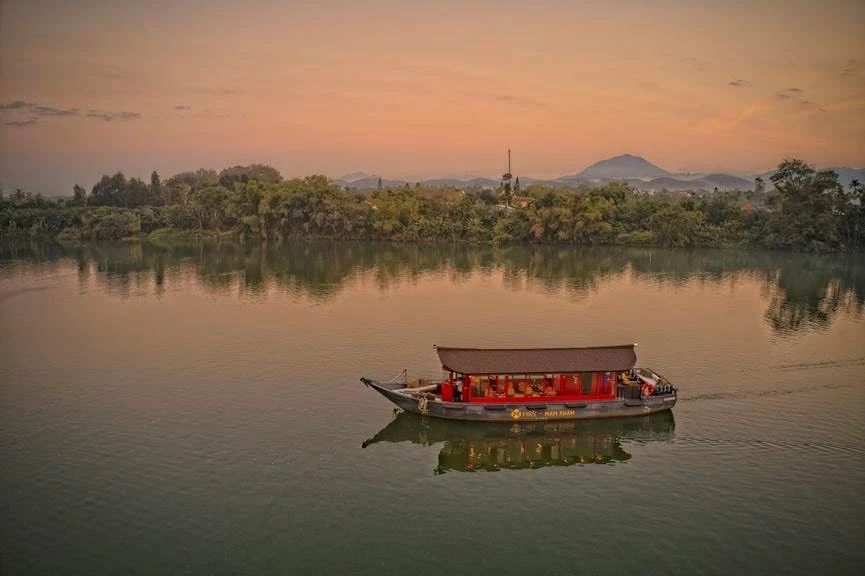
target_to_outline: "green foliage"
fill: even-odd
[[[81,205],[85,204],[86,200],[86,190],[76,183],[73,188],[73,203],[76,205]]]
[[[341,189],[322,175],[284,181],[276,170],[265,165],[237,166],[222,171],[202,170],[177,174],[164,182],[154,170],[148,184],[120,173],[102,177],[89,196],[77,185],[72,199],[51,200],[19,190],[0,200],[0,236],[59,236],[66,240],[113,239],[146,234],[163,239],[197,230],[192,236],[234,234],[244,239],[323,238],[423,241],[517,243],[622,244],[679,247],[704,246],[755,246],[815,250],[863,249],[865,242],[865,188],[858,182],[845,191],[833,172],[818,172],[800,160],[785,160],[771,179],[774,191],[720,192],[703,195],[684,193],[645,194],[618,182],[600,186],[563,189],[534,185],[519,192],[512,190],[509,206],[501,202],[501,195],[491,191],[428,188],[418,185],[360,193]]]
[[[231,189],[239,183],[258,182],[262,184],[275,184],[282,181],[282,175],[274,168],[266,165],[258,164],[254,164],[247,166],[236,166],[222,170],[219,174],[218,184],[225,188]]]
[[[179,204],[186,205],[188,202],[188,197],[193,193],[208,187],[217,186],[219,179],[218,175],[215,170],[200,169],[194,172],[185,172],[174,175],[166,182],[162,189],[163,195],[163,203],[167,205],[172,205]]]
[[[659,245],[666,247],[689,247],[701,244],[700,239],[701,225],[703,221],[703,214],[699,212],[688,210],[681,205],[666,206],[653,214],[650,220],[653,234]]]

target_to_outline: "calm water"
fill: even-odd
[[[297,244],[265,247],[205,246],[174,248],[120,244],[67,250],[45,245],[0,246],[0,572],[6,574],[309,574],[832,573],[863,573],[865,561],[865,266],[862,258],[759,253],[549,248],[494,249],[352,244]],[[394,413],[390,404],[357,381],[361,374],[387,379],[407,367],[410,376],[435,377],[439,371],[432,345],[503,346],[599,345],[638,342],[639,364],[656,368],[680,386],[681,398],[672,415],[609,422],[513,427],[426,421]]]

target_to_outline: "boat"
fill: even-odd
[[[429,446],[441,445],[435,473],[456,472],[496,471],[594,464],[612,464],[629,461],[632,456],[625,448],[629,444],[672,440],[676,423],[670,410],[641,417],[585,421],[572,421],[499,423],[482,423],[426,418],[402,411],[381,430],[362,444],[363,449],[379,443],[408,443]]]
[[[421,379],[410,383],[404,371],[402,382],[382,382],[364,377],[359,380],[407,412],[452,420],[496,422],[573,420],[641,416],[672,409],[677,400],[678,390],[664,377],[649,368],[636,368],[636,344],[614,346],[572,348],[494,349],[435,347],[445,376],[438,382]]]

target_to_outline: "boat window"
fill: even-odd
[[[471,396],[475,398],[481,398],[485,396],[487,391],[489,387],[489,380],[487,376],[473,376],[471,382],[472,387],[471,392]]]
[[[599,389],[599,394],[606,395],[612,394],[615,380],[614,376],[612,372],[602,372],[600,391]]]
[[[489,386],[490,380],[485,376],[471,376],[472,388],[472,398],[483,398],[484,394],[484,390]]]
[[[525,397],[528,386],[528,380],[527,376],[523,375],[524,376],[513,376],[512,381],[513,397]]]
[[[581,379],[582,387],[582,395],[593,395],[593,379],[594,373],[590,372],[584,372]]]
[[[564,387],[563,385],[564,394],[572,396],[581,394],[580,374],[568,374],[564,376]]]
[[[526,395],[529,396],[542,396],[544,391],[545,383],[545,379],[543,375],[532,375],[529,379],[527,384]]]
[[[505,391],[504,389],[505,383],[504,379],[494,375],[490,375],[488,378],[488,386],[485,390],[485,397],[495,398],[504,396]]]

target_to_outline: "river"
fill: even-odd
[[[865,562],[865,258],[758,252],[551,247],[470,247],[309,242],[274,245],[207,244],[176,246],[124,243],[67,248],[38,242],[0,245],[0,573],[11,574],[488,574],[767,574],[862,573]],[[485,347],[588,346],[637,342],[638,364],[658,370],[679,387],[681,397],[672,414],[618,421],[509,426],[450,423],[394,414],[392,404],[357,381],[362,375],[387,380],[406,368],[410,377],[440,376],[433,345]]]

